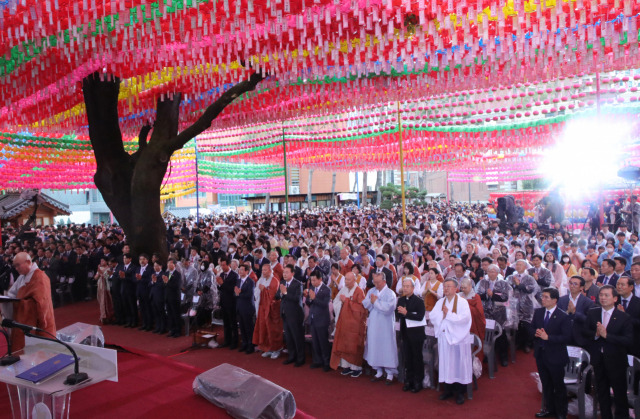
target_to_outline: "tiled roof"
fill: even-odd
[[[0,195],[0,219],[10,219],[21,213],[28,208],[33,207],[34,203],[32,199],[26,200],[20,197],[21,193],[13,192],[4,195]],[[69,206],[58,201],[45,194],[40,194],[40,196],[48,205],[57,209],[60,215],[70,215]]]

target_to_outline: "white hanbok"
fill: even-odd
[[[369,315],[367,323],[367,335],[364,356],[369,365],[375,368],[397,369],[398,365],[398,359],[395,327],[395,319],[396,297],[395,293],[385,285],[379,292],[377,288],[372,288],[367,294],[363,302],[363,306],[369,311]],[[371,303],[371,296],[375,294],[378,298],[375,303]]]
[[[438,340],[439,372],[439,382],[450,384],[454,383],[467,384],[472,381],[472,374],[471,339],[470,330],[472,319],[468,301],[456,295],[449,301],[446,297],[438,300],[428,317],[434,326],[435,336]],[[449,313],[444,318],[442,308],[445,303]],[[452,310],[456,304],[456,311]]]

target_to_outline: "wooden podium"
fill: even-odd
[[[48,415],[40,416],[40,412],[51,411],[51,418],[69,418],[71,396],[73,392],[105,380],[118,382],[117,367],[117,351],[108,349],[78,344],[69,343],[77,353],[80,360],[80,371],[88,374],[89,379],[76,385],[64,385],[65,377],[73,371],[73,366],[64,369],[57,374],[38,384],[33,384],[15,376],[60,353],[69,354],[68,350],[63,345],[34,338],[26,337],[24,350],[20,354],[21,360],[13,365],[0,368],[0,382],[6,383],[10,401],[10,408],[14,419],[20,418],[25,419],[36,417],[48,417]]]

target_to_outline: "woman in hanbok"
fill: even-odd
[[[427,276],[427,281],[423,284],[421,294],[425,304],[425,308],[428,313],[434,308],[435,304],[443,295],[443,291],[442,284],[444,280],[442,276],[439,272],[437,268],[429,268],[425,275]]]
[[[106,324],[112,321],[114,314],[112,301],[108,283],[108,279],[111,275],[112,271],[108,265],[107,261],[104,257],[100,259],[100,264],[94,277],[97,282],[97,298],[99,303],[100,313],[100,321],[102,324]]]

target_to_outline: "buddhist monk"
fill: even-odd
[[[254,293],[257,310],[256,319],[252,342],[263,352],[262,356],[274,359],[278,358],[283,347],[283,326],[280,314],[280,300],[276,300],[275,297],[278,289],[279,281],[272,272],[270,263],[262,265],[262,275],[258,281]]]
[[[361,376],[364,350],[366,322],[368,312],[362,304],[365,297],[364,292],[356,283],[355,273],[348,272],[344,279],[345,286],[339,292],[333,301],[336,320],[336,329],[330,363],[331,368],[336,369],[342,367],[341,375],[356,377]]]
[[[15,282],[8,292],[8,297],[21,299],[21,301],[13,303],[13,320],[19,323],[34,326],[48,333],[37,333],[45,337],[49,333],[55,336],[56,330],[51,294],[50,280],[47,276],[31,259],[29,253],[23,252],[17,254],[12,263],[19,275]],[[13,351],[24,349],[25,339],[23,332],[18,329],[12,329],[12,335]]]

